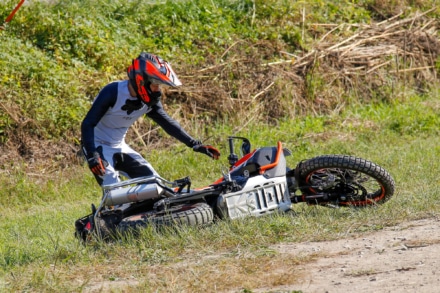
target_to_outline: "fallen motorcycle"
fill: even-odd
[[[172,182],[158,176],[150,176],[125,180],[114,184],[102,186],[103,194],[100,204],[97,208],[92,204],[92,213],[75,221],[76,236],[86,241],[94,235],[101,239],[130,231],[137,231],[150,225],[166,225],[183,224],[195,226],[211,224],[215,219],[234,219],[249,216],[260,216],[280,211],[289,211],[293,204],[302,203],[332,207],[369,207],[385,203],[394,195],[395,183],[391,175],[383,168],[368,160],[348,155],[323,155],[302,161],[293,169],[287,166],[286,157],[292,154],[280,142],[275,146],[258,148],[251,151],[251,145],[248,138],[233,136],[228,138],[229,152],[229,168],[224,172],[222,177],[210,185],[202,188],[192,188],[189,176]],[[235,153],[234,146],[241,141],[241,159]]]

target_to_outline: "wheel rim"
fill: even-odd
[[[324,169],[319,169],[312,172],[306,177],[306,183],[311,186],[309,189],[312,193],[318,193],[324,191],[328,193],[337,195],[338,205],[350,205],[359,206],[372,205],[381,200],[385,195],[385,188],[374,178],[367,174],[358,171],[335,168],[326,168]]]

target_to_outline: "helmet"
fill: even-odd
[[[138,98],[148,105],[155,105],[160,99],[161,92],[152,92],[150,88],[150,84],[162,84],[174,87],[180,86],[182,84],[168,62],[165,61],[160,57],[153,54],[142,52],[137,58],[132,61],[132,65],[128,67],[127,74],[130,82],[136,93]]]

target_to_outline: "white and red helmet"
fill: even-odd
[[[138,97],[146,104],[156,104],[161,96],[153,93],[150,88],[150,84],[163,84],[169,86],[176,87],[182,85],[176,74],[169,63],[158,56],[148,53],[142,52],[137,58],[132,61],[132,65],[128,67],[127,72],[128,78]]]

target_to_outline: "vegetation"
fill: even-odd
[[[195,115],[199,121],[243,121],[242,111],[261,113],[258,105],[262,104],[269,108],[269,113],[258,115],[258,119],[273,122],[280,117],[294,117],[299,114],[324,113],[338,106],[344,97],[344,105],[352,99],[374,101],[390,99],[389,94],[393,89],[395,97],[410,82],[407,77],[376,74],[376,82],[367,79],[364,92],[358,92],[363,80],[344,87],[349,80],[343,76],[327,76],[329,58],[315,59],[305,68],[290,68],[287,62],[274,67],[266,65],[291,60],[292,56],[302,56],[312,51],[318,40],[326,36],[329,41],[335,43],[356,33],[359,25],[382,21],[394,15],[395,11],[404,9],[400,19],[432,7],[435,1],[423,1],[407,10],[405,1],[346,1],[264,1],[254,0],[232,1],[156,1],[60,0],[56,1],[36,1],[23,6],[12,22],[0,36],[0,69],[3,74],[0,83],[0,95],[2,111],[0,118],[0,142],[20,139],[19,133],[45,139],[61,140],[77,143],[80,122],[98,90],[110,80],[125,78],[125,69],[141,51],[153,52],[171,61],[185,84],[180,90],[168,90],[167,103],[185,122]],[[16,4],[16,0],[8,0],[1,4],[0,17],[5,18]],[[440,12],[434,9],[420,23],[424,24],[437,17]],[[434,42],[429,62],[439,64]],[[418,22],[412,22],[403,27],[409,31]],[[417,90],[424,90],[430,86],[422,83]],[[412,51],[402,57],[409,62]],[[383,66],[384,73],[393,67]],[[325,85],[330,85],[331,91],[325,90]],[[383,58],[393,58],[389,53]],[[334,86],[331,80],[339,80]]]
[[[330,57],[307,59],[308,54],[322,45],[321,39],[337,45],[361,32],[361,28],[395,17],[404,20],[422,12],[430,11],[415,22],[402,24],[409,32],[413,28],[432,28],[426,34],[436,42],[439,38],[436,26],[429,26],[432,20],[438,24],[440,13],[434,1],[326,0],[302,1],[259,0],[185,1],[158,1],[60,0],[56,1],[34,1],[23,6],[5,30],[0,32],[0,162],[0,231],[0,292],[92,292],[96,291],[135,292],[192,292],[235,291],[250,292],[258,288],[293,284],[300,274],[294,266],[313,260],[294,256],[286,257],[276,249],[276,244],[286,242],[319,241],[382,228],[409,219],[438,216],[440,209],[437,173],[439,146],[440,113],[438,75],[440,71],[439,52],[414,46],[412,55],[388,54],[377,64],[381,66],[366,74],[373,67],[364,67],[354,76],[325,74],[350,67]],[[90,204],[99,202],[100,191],[90,172],[76,157],[80,123],[99,88],[111,80],[125,78],[125,68],[140,51],[154,52],[169,60],[186,85],[180,89],[165,89],[167,110],[193,134],[219,147],[223,153],[221,161],[211,162],[171,139],[149,121],[139,121],[130,134],[130,143],[140,150],[163,176],[173,180],[190,174],[195,186],[206,185],[217,179],[226,163],[227,146],[224,137],[233,134],[249,137],[254,146],[273,145],[278,139],[294,152],[287,162],[292,168],[301,160],[325,153],[345,153],[367,158],[388,169],[396,181],[396,196],[381,208],[364,210],[333,209],[296,205],[293,213],[236,221],[222,221],[203,229],[181,228],[164,231],[146,230],[137,238],[83,246],[73,237],[73,221],[89,212]],[[7,0],[0,3],[0,19],[5,19],[17,1]],[[307,67],[297,66],[294,60],[307,60]],[[419,60],[431,60],[423,66],[411,66]],[[395,74],[396,64],[407,71]]]

